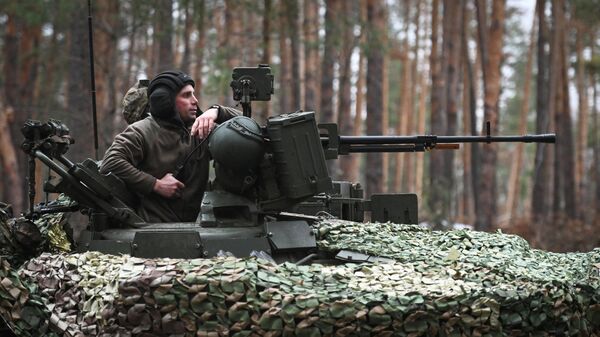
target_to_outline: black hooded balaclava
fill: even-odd
[[[172,118],[179,119],[179,117],[175,111],[175,100],[176,96],[183,87],[189,84],[194,87],[195,83],[190,76],[180,71],[166,71],[157,75],[150,83],[148,89],[148,94],[150,106],[150,112],[153,117],[165,120],[174,119]]]

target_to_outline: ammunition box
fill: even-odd
[[[276,167],[279,174],[277,178],[278,184],[284,195],[289,198],[300,199],[312,196],[318,193],[332,191],[332,181],[329,176],[317,126],[314,112],[296,112],[272,117],[267,121],[267,128]]]

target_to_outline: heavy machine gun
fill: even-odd
[[[214,162],[216,177],[202,199],[200,213],[194,223],[147,223],[134,212],[136,199],[116,176],[99,174],[97,162],[89,159],[81,163],[73,163],[64,156],[72,141],[66,126],[57,120],[46,122],[28,121],[23,128],[23,150],[30,156],[32,165],[37,158],[59,175],[44,184],[45,191],[65,193],[78,203],[70,209],[78,209],[90,216],[88,228],[81,234],[78,250],[97,250],[108,253],[124,253],[142,257],[170,257],[189,258],[214,256],[223,250],[242,257],[254,251],[264,251],[278,259],[305,261],[324,258],[317,249],[313,225],[320,214],[362,222],[366,211],[371,212],[371,221],[389,221],[401,223],[418,223],[417,196],[411,193],[374,195],[365,200],[360,184],[332,181],[325,160],[355,152],[412,152],[439,149],[457,148],[459,143],[478,142],[555,142],[555,134],[516,136],[453,136],[339,136],[336,124],[316,124],[315,112],[301,111],[269,117],[266,125],[261,126],[251,118],[250,102],[254,100],[269,100],[272,93],[272,77],[269,66],[262,65],[256,68],[236,68],[231,85],[234,90],[234,98],[244,104],[244,116],[238,116],[218,126],[208,138],[208,147]],[[54,211],[46,207],[31,207],[29,216]],[[30,182],[34,182],[34,170],[30,170]],[[30,200],[35,190],[30,187]]]

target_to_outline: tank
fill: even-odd
[[[426,135],[408,136],[340,136],[336,124],[317,124],[314,111],[299,111],[271,116],[262,127],[251,118],[251,101],[271,99],[273,78],[267,65],[255,67],[234,68],[231,85],[234,98],[242,104],[244,116],[236,117],[218,126],[208,138],[209,150],[214,161],[216,177],[210,185],[214,188],[205,192],[197,219],[191,223],[147,223],[134,212],[135,198],[117,176],[98,174],[98,163],[90,159],[75,164],[65,156],[72,141],[67,126],[57,120],[27,122],[22,129],[24,137],[23,150],[32,158],[38,159],[58,175],[43,185],[46,192],[63,193],[76,202],[76,207],[89,216],[89,225],[81,234],[76,245],[78,251],[96,251],[113,254],[126,254],[137,257],[207,258],[226,252],[238,257],[248,256],[254,252],[263,252],[277,261],[330,261],[336,257],[318,251],[312,227],[319,213],[343,220],[363,221],[367,211],[372,222],[418,223],[418,197],[411,193],[380,194],[364,198],[360,184],[333,180],[328,173],[326,161],[357,152],[415,152],[436,149],[457,148],[461,142],[555,142],[554,134],[515,136],[447,136]],[[30,210],[37,215],[53,212],[52,206]]]
[[[357,152],[415,152],[436,149],[451,149],[468,142],[555,142],[555,134],[515,136],[339,136],[336,124],[317,124],[314,111],[298,111],[271,116],[263,126],[251,117],[251,101],[271,99],[273,78],[267,65],[252,68],[235,68],[231,86],[236,100],[241,103],[245,114],[218,126],[208,139],[216,177],[202,199],[197,220],[189,223],[147,223],[135,213],[135,198],[117,176],[99,173],[97,161],[72,162],[67,155],[72,142],[68,127],[58,120],[28,121],[23,128],[23,149],[31,158],[32,167],[37,159],[56,174],[44,184],[44,191],[62,194],[59,201],[31,206],[24,218],[11,218],[7,211],[0,212],[1,230],[25,262],[17,273],[0,254],[0,268],[0,317],[8,319],[11,330],[22,336],[116,336],[318,336],[465,335],[574,334],[590,335],[597,332],[600,312],[598,301],[600,252],[558,255],[531,250],[523,239],[502,234],[465,231],[438,232],[418,227],[418,197],[412,193],[365,195],[359,183],[331,180],[326,161]],[[69,240],[61,230],[68,212],[83,212],[88,223],[68,254],[41,254],[40,248]],[[32,241],[38,229],[40,240]],[[35,184],[33,172],[29,181]]]

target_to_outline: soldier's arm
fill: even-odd
[[[234,108],[218,105],[218,116],[216,122],[218,123],[222,123],[234,117],[243,115],[242,111],[238,110]]]
[[[100,173],[107,173],[111,172],[124,181],[128,187],[138,193],[144,194],[148,194],[152,192],[156,181],[155,177],[138,169],[139,164],[142,162],[146,155],[145,139],[143,133],[132,124],[123,132],[116,137],[113,143],[107,151],[100,167]]]
[[[191,132],[191,136],[196,136],[200,139],[206,137],[215,126],[215,123],[219,124],[224,122],[236,116],[242,115],[241,111],[231,108],[218,105],[212,105],[209,109],[205,111],[197,118],[192,127]]]

